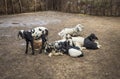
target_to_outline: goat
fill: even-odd
[[[89,49],[98,49],[102,46],[98,44],[100,43],[96,42],[97,39],[98,41],[98,37],[95,37],[97,36],[93,33],[91,34],[87,37],[86,38],[80,37],[71,37],[76,47],[77,45],[80,49],[81,47],[81,50],[86,48]],[[69,34],[65,36],[69,37],[67,38],[70,38],[70,35]],[[82,47],[83,47],[83,48],[82,49]]]
[[[42,37],[40,36],[44,34],[47,40],[48,33],[48,29],[44,27],[37,27],[31,30],[32,34],[32,35],[34,38],[36,40]]]
[[[83,54],[79,49],[78,47],[74,47],[74,46],[73,42],[69,39],[70,40],[65,39],[67,40],[64,39],[63,40],[59,40],[54,42],[55,43],[51,43],[47,46],[46,46],[45,50],[47,50],[45,52],[49,53],[50,58],[52,55],[61,55],[65,54],[69,55],[73,57],[79,57],[83,56]],[[54,49],[54,53],[53,51]],[[56,52],[56,53],[55,54],[55,52]]]
[[[80,33],[82,30],[84,26],[83,26],[80,24],[76,25],[75,27],[71,28],[65,28],[60,32],[58,34],[60,37],[65,38],[66,36],[64,35],[69,34],[72,36],[76,36],[80,35]]]
[[[40,43],[40,38],[42,40],[42,47],[40,48],[40,52],[39,53],[41,53],[41,51],[45,47],[45,43],[47,41],[47,38],[46,38],[48,34],[48,30],[47,30],[47,33],[45,33],[46,30],[43,31],[43,30],[42,31],[38,31],[38,30],[36,31],[36,29],[37,27],[31,30],[25,31],[25,30],[21,30],[18,32],[18,38],[20,36],[22,39],[25,39],[26,42],[26,50],[25,53],[27,54],[28,51],[28,46],[30,41],[31,47],[32,48],[32,55],[34,55],[34,46],[36,43]],[[39,40],[38,42],[37,40]],[[42,27],[43,28],[43,27]],[[34,34],[35,33],[35,34]],[[37,42],[36,41],[37,41]]]
[[[73,39],[69,40],[67,39],[62,45],[61,50],[62,48],[63,53],[71,56],[72,57],[82,57],[83,55],[83,54],[80,49],[80,48],[75,46],[72,40]]]
[[[33,41],[34,39],[33,38],[30,30],[28,31],[20,30],[18,33],[18,38],[19,36],[23,39],[25,39],[26,43],[26,50],[25,52],[27,55],[28,49],[29,42],[30,42],[32,49],[32,55],[34,55],[34,48]]]
[[[42,44],[42,39],[38,39],[40,40],[34,40],[33,44],[34,46],[35,51],[36,50],[40,49],[40,52],[42,52],[42,46],[43,42]]]
[[[50,57],[54,55],[54,56],[63,55],[60,51],[58,46],[60,45],[56,45],[59,43],[56,42],[52,42],[54,43],[47,43],[45,49],[45,51],[44,52],[48,54],[49,58]]]

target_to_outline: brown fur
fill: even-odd
[[[33,44],[35,49],[41,49],[42,47],[42,40],[34,40],[34,44]]]

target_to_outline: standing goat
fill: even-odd
[[[40,49],[40,54],[41,52],[41,51],[44,47],[44,45],[47,40],[47,38],[46,38],[48,34],[48,30],[46,28],[44,30],[43,28],[45,27],[37,27],[31,30],[26,31],[24,30],[20,30],[18,33],[18,38],[19,36],[23,39],[25,39],[26,43],[26,49],[25,53],[27,54],[28,50],[28,46],[30,42],[32,50],[32,55],[34,55],[34,45],[38,43],[41,43],[42,42],[42,44],[38,44],[38,45],[42,45],[42,47]],[[47,31],[47,32],[46,34],[46,29]],[[39,41],[40,39],[41,41],[41,42]],[[37,42],[37,40],[38,40],[38,41]]]

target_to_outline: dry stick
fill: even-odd
[[[110,2],[110,16],[112,16],[112,0],[110,0],[109,4]]]
[[[104,16],[105,16],[105,12],[106,6],[105,8],[106,3],[105,5],[105,0],[102,0],[103,4],[104,2],[102,9],[103,7],[103,13],[102,11],[103,15]]]
[[[34,2],[34,10],[36,13],[36,0]]]
[[[41,11],[41,1],[39,1],[39,11]]]
[[[22,12],[22,7],[21,0],[19,0],[20,12],[21,14]]]
[[[48,0],[45,0],[45,9],[48,10]]]
[[[14,0],[10,0],[12,1],[12,6],[13,14],[15,14],[14,6],[13,1]]]
[[[5,4],[6,10],[6,14],[8,14],[8,13],[7,10],[8,12],[7,5],[7,0],[5,0]]]

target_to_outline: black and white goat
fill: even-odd
[[[45,27],[37,27],[31,30],[32,34],[32,35],[34,38],[36,40],[42,37],[40,36],[44,34],[47,40],[48,33],[48,29]]]
[[[80,48],[81,48],[81,50],[86,48],[87,49],[98,49],[102,46],[95,40],[98,40],[98,37],[93,33],[91,34],[87,37],[86,38],[80,37],[72,37],[68,34],[69,35],[65,35],[69,38],[73,38],[72,39],[75,45],[76,46]]]
[[[32,55],[34,55],[34,45],[36,43],[34,40],[41,40],[42,41],[42,44],[41,45],[42,45],[41,49],[40,49],[40,54],[43,48],[44,48],[44,44],[45,44],[45,42],[48,40],[46,38],[48,34],[48,30],[47,29],[43,29],[43,27],[37,27],[31,30],[28,30],[29,31],[21,30],[18,32],[18,38],[20,36],[22,39],[25,39],[26,42],[26,50],[25,53],[27,54],[28,51],[28,45],[29,45],[29,42],[31,44],[31,48],[32,48]],[[41,43],[41,42],[38,42],[38,43]],[[38,29],[38,28],[40,28]],[[37,28],[37,29],[36,29]],[[46,30],[47,30],[47,31]],[[35,42],[35,43],[34,42]],[[40,45],[40,44],[39,44]]]
[[[65,28],[60,32],[58,34],[61,38],[65,38],[66,36],[66,34],[70,34],[72,36],[76,36],[80,35],[80,33],[83,29],[84,26],[80,24],[76,25],[75,27],[71,28]]]
[[[83,54],[80,50],[80,48],[74,46],[73,42],[71,41],[73,40],[68,39],[70,40],[60,40],[53,42],[55,43],[50,43],[48,46],[47,45],[45,49],[47,53],[49,53],[50,58],[52,55],[61,55],[65,54],[69,55],[73,57],[79,57],[83,56]],[[54,49],[55,52],[53,52]]]

